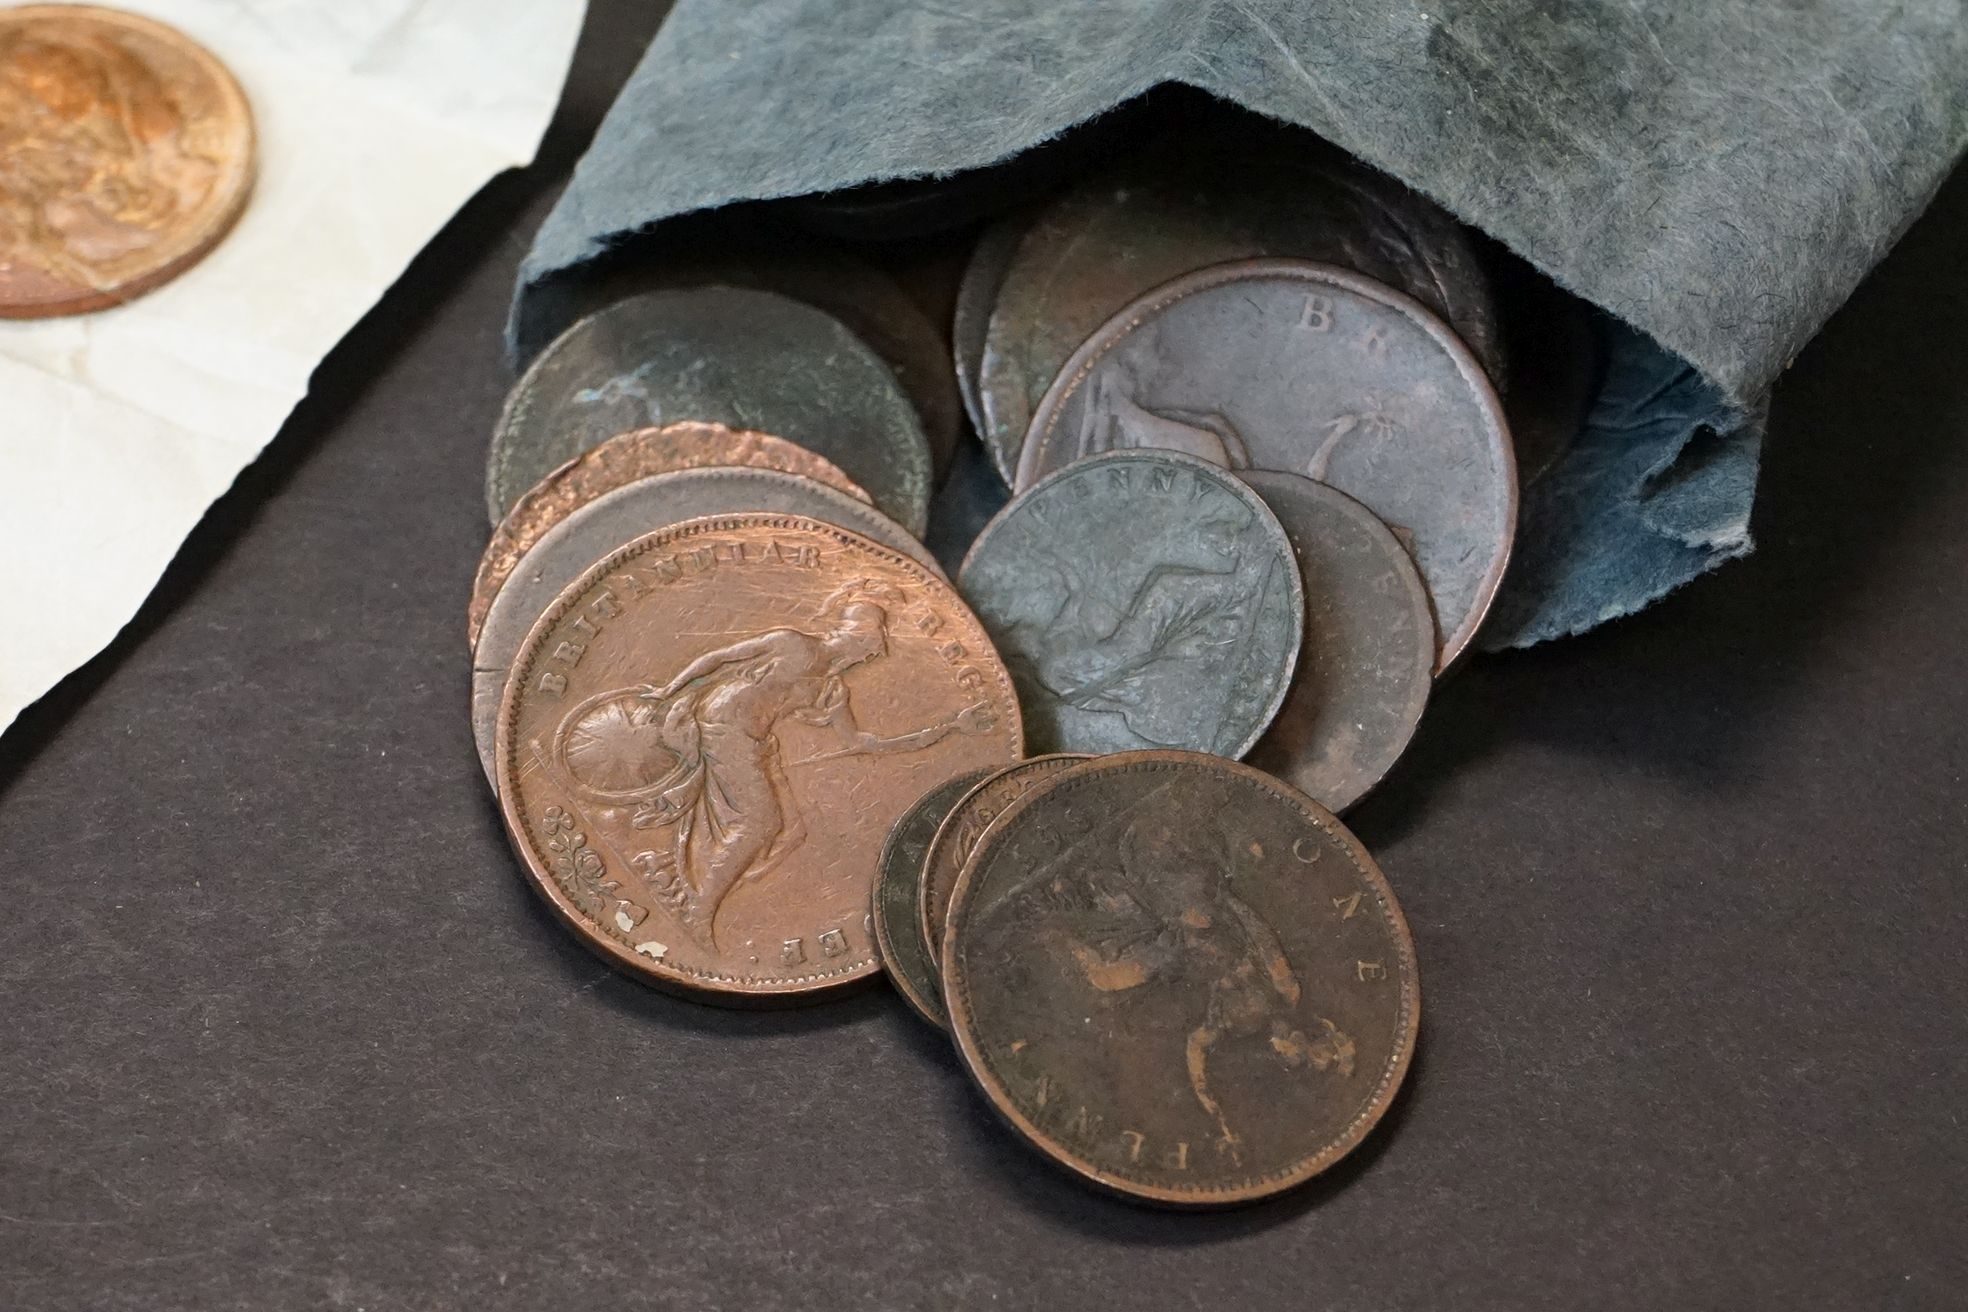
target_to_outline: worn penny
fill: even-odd
[[[1249,1202],[1296,1186],[1330,1167],[1362,1141],[1388,1107],[1409,1067],[1420,1010],[1414,943],[1391,888],[1365,849],[1327,810],[1287,785],[1250,767],[1193,753],[1157,752],[1109,756],[1066,771],[1015,804],[981,840],[958,886],[942,950],[942,983],[961,1057],[992,1106],[1028,1143],[1083,1180],[1137,1200],[1192,1208]]]
[[[1343,813],[1382,780],[1408,746],[1430,694],[1438,645],[1427,591],[1412,560],[1390,530],[1360,503],[1331,487],[1296,474],[1251,470],[1242,475],[1277,515],[1293,545],[1304,584],[1306,615],[1303,643],[1291,689],[1269,729],[1245,757],[1247,763],[1280,776],[1334,813]]]
[[[796,516],[749,514],[699,519],[642,536],[592,565],[538,621],[522,646],[499,715],[496,755],[502,814],[528,877],[565,924],[603,959],[651,983],[728,1003],[808,998],[871,976],[880,969],[869,906],[884,837],[926,787],[1019,757],[1020,717],[1009,679],[974,619],[946,583],[905,555],[831,525]]]
[[[137,15],[91,6],[29,5],[0,10],[0,317],[27,318],[72,314],[112,306],[151,290],[194,264],[222,239],[246,205],[255,174],[255,130],[248,102],[232,74],[209,52],[172,27]]]
[[[976,241],[963,270],[952,315],[951,345],[955,377],[971,427],[984,443],[994,465],[1008,486],[1015,476],[1018,443],[987,422],[979,389],[980,369],[988,338],[990,318],[1006,273],[1032,219],[1030,212],[1018,212],[1001,218],[986,228]],[[1023,429],[1012,436],[1022,441]]]
[[[1162,450],[1105,453],[1053,473],[1011,501],[981,532],[960,567],[959,584],[1013,671],[1025,710],[1028,737],[1035,752],[1113,752],[1158,747],[1184,747],[1238,757],[1256,741],[1283,700],[1300,649],[1304,600],[1288,537],[1262,500],[1236,477],[1201,459]]]
[[[849,529],[908,556],[935,575],[941,573],[932,556],[901,527],[864,502],[811,479],[763,468],[703,468],[650,477],[614,490],[576,510],[544,534],[520,560],[491,601],[473,653],[472,719],[475,739],[488,779],[493,777],[491,752],[497,712],[510,666],[533,623],[590,564],[646,531],[704,516],[755,511],[801,515]]]
[[[725,287],[707,287],[636,295],[577,322],[536,357],[511,392],[492,441],[488,464],[488,507],[495,524],[524,492],[564,461],[625,430],[686,420],[708,421],[775,434],[816,452],[838,466],[889,515],[919,537],[925,525],[931,477],[930,453],[919,418],[888,365],[839,320],[811,306],[768,292]]]
[[[607,492],[645,477],[703,467],[751,467],[773,469],[811,479],[866,502],[869,496],[827,459],[776,436],[709,423],[684,422],[622,433],[569,460],[524,494],[495,529],[479,563],[467,616],[468,642],[475,645],[487,608],[521,557],[550,529],[575,510]]]
[[[1180,133],[1072,189],[1032,221],[1000,280],[979,365],[980,435],[1002,466],[1014,467],[1040,399],[1081,343],[1114,314],[1165,282],[1214,264],[1258,257],[1296,257],[1340,265],[1413,296],[1450,323],[1496,378],[1504,366],[1500,333],[1483,266],[1459,223],[1424,198],[1298,134],[1281,134],[1247,127],[1238,135]]]
[[[881,960],[888,979],[913,1010],[938,1028],[948,1028],[936,966],[923,932],[920,909],[925,858],[939,826],[958,801],[992,771],[984,769],[957,776],[925,792],[894,824],[882,850],[872,904],[872,920]]]
[[[1511,551],[1517,516],[1517,470],[1499,400],[1476,360],[1448,326],[1413,299],[1344,269],[1295,260],[1256,260],[1217,266],[1167,284],[1115,316],[1082,345],[1042,402],[1021,457],[1018,482],[1025,487],[1085,456],[1113,450],[1166,447],[1228,465],[1297,473],[1336,486],[1374,511],[1410,549],[1430,592],[1441,640],[1438,668],[1445,668],[1469,645],[1492,602]]]
[[[939,955],[951,898],[961,871],[985,831],[1010,805],[1048,779],[1091,758],[1083,754],[1057,753],[1032,758],[1002,769],[975,783],[956,803],[937,830],[924,857],[916,915],[933,961]]]

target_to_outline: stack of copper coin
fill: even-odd
[[[1388,880],[1337,817],[1388,773],[1412,737],[1434,681],[1469,649],[1510,556],[1520,478],[1561,453],[1589,385],[1585,352],[1526,351],[1499,299],[1461,228],[1418,196],[1294,140],[1192,150],[1177,135],[983,227],[958,290],[948,340],[956,377],[925,376],[921,316],[855,314],[880,274],[812,275],[813,252],[663,266],[578,321],[535,358],[513,391],[493,441],[487,487],[496,527],[471,599],[474,728],[514,846],[538,890],[591,949],[650,984],[725,1005],[819,1000],[883,972],[921,1017],[947,1030],[984,1096],[1018,1134],[1078,1176],[1134,1199],[1196,1207],[1248,1201],[1298,1184],[1338,1160],[1372,1128],[1402,1082],[1419,1019],[1415,949]],[[922,544],[934,485],[959,448],[957,394],[1012,497],[969,543],[952,584]],[[883,191],[884,222],[977,198],[928,188],[929,205]],[[829,224],[852,221],[850,197],[820,207]],[[1514,439],[1498,384],[1525,421]]]

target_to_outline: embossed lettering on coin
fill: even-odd
[[[795,444],[772,435],[710,423],[682,422],[655,428],[637,429],[614,436],[560,466],[521,497],[494,531],[480,561],[467,618],[469,643],[475,645],[491,601],[524,554],[570,513],[618,487],[655,475],[705,467],[754,467],[801,475],[868,503],[871,498],[831,462]]]
[[[539,890],[593,950],[652,982],[722,996],[785,996],[827,989],[872,973],[878,960],[867,918],[879,851],[889,829],[928,784],[1017,758],[1020,722],[1008,679],[974,620],[943,582],[898,552],[820,522],[788,516],[740,515],[698,520],[647,535],[601,561],[567,589],[528,637],[508,684],[497,737],[498,786],[509,831]]]
[[[939,956],[951,897],[963,868],[986,830],[1015,802],[1047,780],[1090,758],[1081,754],[1060,753],[1036,757],[1005,768],[976,783],[957,802],[937,830],[924,857],[916,914],[932,960]]]
[[[981,532],[960,569],[959,587],[983,620],[1017,679],[1033,750],[1095,753],[1172,746],[1238,756],[1254,742],[1282,702],[1297,656],[1303,620],[1302,594],[1288,539],[1272,514],[1249,488],[1210,463],[1166,451],[1117,452],[1061,470],[1014,500]]]
[[[525,553],[490,603],[474,650],[472,714],[475,738],[489,780],[493,775],[491,752],[497,714],[511,664],[534,621],[594,561],[649,530],[703,516],[751,511],[802,515],[849,529],[908,555],[934,573],[941,573],[926,549],[904,529],[866,503],[805,477],[762,468],[710,467],[654,476],[620,487],[568,514]]]
[[[1430,590],[1442,642],[1439,667],[1447,667],[1470,643],[1500,584],[1515,532],[1517,488],[1513,454],[1497,397],[1475,360],[1450,330],[1418,303],[1369,280],[1336,268],[1291,260],[1257,260],[1218,266],[1165,285],[1114,317],[1080,348],[1042,402],[1021,458],[1021,486],[1089,454],[1118,449],[1159,448],[1183,451],[1221,464],[1296,473],[1332,484],[1372,509],[1410,549]]]
[[[245,204],[254,175],[254,131],[249,106],[233,77],[213,56],[173,28],[135,15],[88,6],[32,5],[0,10],[0,317],[39,317],[99,309],[137,296],[176,275],[211,249],[231,226]]]
[[[963,1059],[996,1110],[1040,1151],[1086,1180],[1132,1197],[1192,1207],[1246,1202],[1300,1184],[1347,1154],[1380,1119],[1407,1070],[1418,1023],[1419,985],[1411,936],[1390,888],[1364,849],[1327,811],[1267,774],[1216,758],[1167,751],[1102,757],[1058,776],[1013,806],[983,838],[959,884],[943,948],[943,979],[951,1023]]]
[[[883,966],[893,986],[919,1015],[940,1028],[948,1028],[936,966],[924,937],[920,911],[924,864],[931,842],[950,810],[972,787],[993,772],[984,769],[960,775],[931,789],[915,802],[892,827],[882,852],[872,904],[874,930]]]

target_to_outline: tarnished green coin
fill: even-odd
[[[519,496],[561,463],[621,431],[687,420],[714,422],[777,434],[831,460],[910,533],[920,536],[926,526],[932,463],[921,422],[889,366],[841,322],[818,309],[776,294],[724,286],[634,296],[577,322],[540,353],[515,385],[492,441],[488,467],[488,508],[495,524]]]

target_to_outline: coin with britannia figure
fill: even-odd
[[[974,618],[945,582],[906,555],[829,524],[792,515],[742,514],[694,520],[642,536],[603,557],[563,591],[522,643],[501,705],[494,753],[502,815],[531,881],[562,921],[599,956],[653,984],[728,1003],[805,999],[871,977],[880,967],[869,907],[885,835],[927,787],[1019,758],[1021,720],[1009,679]]]
[[[246,205],[255,175],[255,130],[249,104],[232,74],[209,52],[172,27],[135,14],[85,5],[28,5],[0,10],[0,317],[31,318],[92,311],[129,300],[167,281],[197,262],[224,237]]]
[[[983,529],[961,565],[958,587],[976,610],[1016,677],[1033,751],[1096,753],[1174,746],[1238,757],[1263,733],[1285,695],[1298,654],[1303,622],[1302,590],[1288,537],[1262,499],[1224,469],[1190,456],[1153,449],[1104,454],[1060,469],[1015,498]]]
[[[960,1055],[992,1107],[1036,1149],[1083,1180],[1138,1200],[1193,1208],[1249,1202],[1303,1183],[1351,1152],[1384,1114],[1408,1070],[1419,1018],[1419,981],[1411,933],[1387,880],[1358,841],[1324,808],[1263,772],[1215,757],[1177,751],[1105,756],[1057,775],[1014,804],[981,839],[958,884],[942,949],[942,985]]]
[[[1500,403],[1482,368],[1453,331],[1418,301],[1345,269],[1297,260],[1253,260],[1216,266],[1168,283],[1118,313],[1083,344],[1059,375],[1035,414],[1021,457],[1019,484],[1024,488],[1086,456],[1114,450],[1163,449],[1189,453],[1227,467],[1290,472],[1327,483],[1361,502],[1389,527],[1413,555],[1431,596],[1440,637],[1438,668],[1446,668],[1469,646],[1495,595],[1511,551],[1517,516],[1516,464]]]

